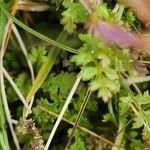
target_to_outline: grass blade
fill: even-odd
[[[28,103],[29,103],[32,98],[37,91],[40,87],[46,78],[48,74],[52,68],[59,53],[59,49],[55,47],[53,47],[49,52],[47,60],[44,63],[40,69],[36,78],[30,91],[29,90],[29,94],[28,94],[26,99]],[[67,36],[67,32],[66,34],[64,31],[62,31],[57,40],[58,41],[62,43],[66,40]],[[26,116],[29,114],[24,114],[24,116]]]
[[[24,105],[25,108],[28,109],[29,109],[29,108],[28,104],[27,104],[25,99],[20,91],[14,82],[9,75],[7,71],[3,68],[3,71],[4,75],[11,85],[16,93],[17,93],[18,96]]]
[[[58,117],[52,130],[47,142],[44,150],[48,150],[49,147],[56,131],[60,123],[67,108],[76,90],[80,82],[81,78],[80,75],[76,80],[71,90],[65,103]]]
[[[75,131],[79,123],[85,109],[87,105],[91,95],[91,91],[88,89],[85,96],[81,106],[79,112],[77,116],[77,118],[75,122],[75,125],[74,125],[72,130],[68,141],[66,146],[65,150],[68,150],[69,147],[72,139]]]
[[[59,43],[60,42],[56,42],[56,41],[41,34],[30,28],[23,23],[21,22],[9,13],[6,9],[4,4],[0,3],[0,9],[4,12],[7,17],[12,19],[13,23],[14,22],[19,26],[28,32],[42,40],[45,41],[51,45],[55,46],[62,49],[73,53],[77,53],[77,50],[74,49]]]
[[[3,150],[9,150],[9,144],[7,134],[6,128],[5,115],[3,107],[2,99],[0,95],[0,126],[1,130],[0,135],[0,142]]]

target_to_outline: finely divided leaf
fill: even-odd
[[[73,33],[73,32],[76,28],[76,24],[79,23],[83,23],[88,21],[88,14],[84,7],[83,7],[81,3],[69,2],[71,1],[65,0],[63,4],[66,9],[67,7],[66,11],[63,11],[62,15],[63,17],[61,21],[61,22],[64,26],[64,29],[69,33]]]

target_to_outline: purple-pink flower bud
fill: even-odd
[[[137,49],[141,51],[142,50],[144,50],[144,54],[145,52],[149,55],[150,54],[149,49],[150,51],[150,34],[146,34],[146,36],[142,34],[139,34],[132,32],[127,31],[124,27],[117,24],[111,24],[101,20],[101,19],[94,15],[94,12],[97,4],[98,4],[102,1],[98,0],[80,0],[83,5],[87,10],[91,16],[91,21],[85,26],[88,26],[89,30],[89,32],[91,32],[95,34],[103,40],[109,44],[115,44],[122,47],[132,47]],[[127,5],[134,9],[134,10],[137,15],[142,21],[148,25],[150,24],[150,4],[149,2],[150,0],[125,0]]]
[[[101,38],[106,42],[110,43],[111,44],[115,44],[121,46],[132,47],[134,44],[135,40],[135,36],[126,30],[122,26],[109,24],[103,21],[99,21],[95,26],[94,29],[94,33]]]

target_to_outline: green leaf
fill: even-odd
[[[140,118],[136,117],[134,118],[133,127],[135,129],[137,129],[143,126],[143,123]],[[148,124],[150,124],[150,110],[146,110],[148,111],[144,111],[144,115],[146,115],[144,117],[149,121]],[[148,133],[149,135],[149,132]]]
[[[71,62],[75,62],[77,66],[84,65],[85,65],[94,60],[94,59],[91,54],[90,54],[85,51],[80,51],[79,50],[78,55],[74,55],[71,59]]]
[[[134,118],[134,122],[132,128],[135,129],[141,128],[143,126],[143,122],[142,124],[141,120],[138,119],[140,118]]]
[[[135,15],[134,15],[133,11],[129,10],[128,10],[126,14],[127,18],[129,21],[129,22],[133,24],[134,22],[135,21],[136,21]]]
[[[106,55],[102,53],[100,53],[100,55],[99,53],[97,57],[101,62],[101,64],[103,68],[109,67],[110,63],[111,63],[110,60],[107,55]]]
[[[40,47],[36,48],[34,46],[31,50],[31,51],[28,55],[30,60],[35,67],[37,71],[46,60],[47,59],[46,55],[47,51],[46,52],[45,47]]]
[[[103,120],[101,121],[106,122],[112,121],[112,115],[109,113],[105,113],[107,114],[103,115]]]
[[[142,141],[138,139],[139,140],[132,140],[132,142],[130,146],[131,149],[134,150],[143,150],[144,146],[143,142]]]
[[[75,141],[74,142],[70,147],[71,150],[86,150],[85,144],[83,138],[85,135],[83,132],[77,129],[74,136],[75,136]],[[69,134],[71,133],[71,129],[68,130]]]
[[[150,96],[148,91],[146,91],[146,93],[145,91],[143,95],[141,94],[137,95],[135,99],[136,102],[140,105],[146,105],[150,104]]]
[[[72,33],[76,28],[76,24],[79,23],[83,23],[87,21],[88,19],[88,14],[86,10],[81,3],[69,2],[71,1],[66,0],[63,2],[63,6],[68,9],[65,11],[63,11],[62,15],[63,17],[61,21],[61,22],[64,26],[64,28],[68,33]]]
[[[62,72],[62,73],[55,75],[51,74],[53,75],[48,76],[48,77],[42,86],[43,91],[49,93],[50,100],[52,101],[50,103],[51,107],[51,111],[56,112],[60,112],[61,109],[71,89],[75,81],[75,75],[74,73]]]
[[[110,91],[115,93],[120,91],[120,84],[118,80],[108,80],[106,81],[105,82],[105,87],[107,87]]]
[[[124,117],[122,116],[128,115],[127,112],[128,112],[130,107],[131,99],[128,95],[127,97],[120,97],[119,100],[119,106],[120,112],[119,110],[120,116]]]
[[[96,75],[97,71],[98,70],[94,67],[88,66],[87,67],[85,66],[80,73],[81,77],[83,81],[87,81],[91,79]]]
[[[95,81],[90,82],[90,90],[93,91],[94,91],[100,88],[101,85],[99,81],[97,80],[93,80]]]
[[[142,136],[143,140],[149,143],[150,143],[150,135],[149,131],[145,128],[144,127],[142,134]]]
[[[104,69],[104,74],[105,72],[106,77],[112,80],[118,79],[119,77],[117,73],[114,69],[109,68],[105,68],[107,69]]]
[[[31,87],[31,83],[32,83],[30,78],[28,77],[30,76],[26,73],[22,73],[18,75],[15,79],[16,80],[14,80],[17,86],[23,95],[24,96],[26,96],[29,91]],[[18,100],[18,96],[17,95],[12,87],[9,87],[7,90],[7,94],[9,101],[14,101]]]
[[[54,118],[53,117],[49,115],[41,109],[39,108],[42,107],[43,107],[49,110],[50,108],[51,110],[51,105],[48,101],[47,99],[41,98],[36,100],[38,101],[36,102],[38,102],[36,107],[33,108],[33,111],[34,117],[39,124],[42,128],[46,126],[48,125],[46,124],[50,121],[53,122],[54,120]]]
[[[61,73],[56,75],[55,77],[54,75],[48,76],[48,77],[42,86],[43,91],[45,92],[49,92],[55,94],[61,94],[66,96],[68,94],[72,87],[75,80],[75,75],[74,73],[70,73],[70,74],[67,72],[61,72]]]
[[[99,89],[98,92],[98,98],[102,98],[104,102],[107,102],[112,96],[111,92],[109,92],[111,91],[106,88],[101,88],[103,89]]]
[[[97,5],[95,12],[97,16],[98,16],[107,20],[109,18],[109,14],[107,8],[107,4],[106,3],[102,3],[102,4]]]
[[[79,38],[83,41],[83,45],[79,50],[77,54],[71,58],[71,62],[73,62],[81,68],[80,76],[81,75],[83,81],[89,81],[90,83],[90,90],[93,91],[98,90],[99,92],[98,97],[100,97],[105,98],[105,102],[106,101],[111,98],[113,93],[115,93],[119,92],[120,88],[120,84],[118,80],[119,79],[118,72],[120,72],[124,69],[122,69],[121,60],[115,56],[111,48],[103,42],[101,41],[96,37],[91,34],[80,34]],[[95,79],[92,78],[95,77]],[[109,94],[107,95],[104,94]]]

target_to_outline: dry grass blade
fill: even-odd
[[[111,145],[114,145],[112,142],[99,135],[92,131],[82,126],[78,125],[77,128],[82,129],[80,130],[84,131],[89,134],[107,143]],[[40,105],[40,109],[49,114],[57,118],[58,118],[59,115],[55,113],[50,111],[51,110],[48,110],[45,108],[41,106]],[[72,124],[70,125],[75,126],[75,123],[71,121],[70,121],[63,117],[62,120],[68,123],[68,124]]]
[[[5,51],[7,40],[8,30],[10,26],[11,22],[10,20],[9,20],[5,28],[5,30],[4,34],[1,48],[0,53],[0,86],[2,97],[3,102],[6,115],[7,119],[10,129],[11,132],[13,137],[14,142],[16,146],[17,150],[21,150],[20,149],[19,143],[14,130],[13,127],[12,120],[11,122],[11,117],[7,101],[7,99],[5,91],[4,79],[3,74],[3,58]]]
[[[5,91],[4,80],[2,76],[1,77],[1,91],[3,102],[6,115],[7,119],[10,129],[11,133],[13,137],[14,142],[16,146],[17,150],[21,150],[19,144],[19,142],[16,135],[13,127],[13,123],[12,122],[10,113],[8,105]]]
[[[150,76],[142,76],[140,77],[136,77],[128,78],[126,81],[128,84],[139,83],[147,82],[150,81]]]
[[[71,141],[73,137],[75,131],[79,123],[84,111],[86,107],[88,102],[91,95],[91,91],[88,89],[83,101],[83,102],[80,108],[79,112],[77,116],[77,118],[75,122],[75,125],[74,125],[71,133],[68,141],[66,146],[65,150],[68,150],[71,143]]]
[[[12,28],[15,35],[21,48],[24,55],[26,59],[30,70],[32,81],[33,83],[34,79],[34,73],[31,61],[29,60],[27,54],[27,50],[23,41],[15,25],[14,24]]]
[[[18,10],[27,11],[37,12],[41,12],[49,10],[49,5],[36,2],[29,0],[19,0],[17,8]]]
[[[23,41],[15,25],[13,25],[13,31],[16,36],[17,39],[19,44],[26,59],[28,64],[31,75],[32,80],[32,84],[34,81],[34,73],[31,61],[29,60],[27,54],[27,50]],[[31,108],[34,100],[34,96],[32,96],[31,101],[29,104],[29,107],[26,112],[25,116],[26,118],[31,111]]]
[[[24,105],[27,110],[29,109],[29,107],[25,99],[20,91],[12,79],[9,75],[7,71],[3,68],[4,69],[2,69],[4,74],[6,78],[9,82],[17,94]]]
[[[0,3],[0,8],[8,18],[9,16],[13,22],[14,22],[22,28],[33,35],[39,38],[40,39],[41,39],[49,44],[59,48],[63,50],[65,50],[69,52],[76,53],[77,53],[77,50],[73,48],[67,46],[55,41],[55,40],[52,39],[48,37],[43,35],[44,34],[41,34],[38,32],[30,28],[23,23],[21,22],[13,16],[6,10],[4,5]]]
[[[67,108],[76,90],[80,82],[81,78],[80,75],[76,80],[71,90],[65,103],[57,119],[51,132],[45,147],[44,150],[48,150],[49,147],[53,138],[58,127],[60,123]]]

